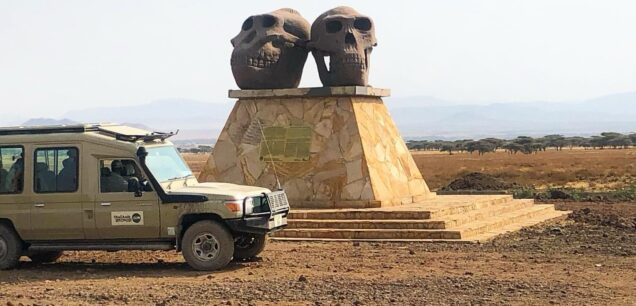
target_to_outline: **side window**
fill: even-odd
[[[78,190],[79,157],[77,148],[47,148],[45,149],[37,149],[35,152],[34,175],[34,189],[36,193],[55,193],[74,192]]]
[[[22,147],[14,146],[7,146],[5,147],[0,147],[0,194],[13,194],[22,193],[24,184],[23,180],[24,176],[24,150]]]
[[[135,161],[122,159],[123,160],[114,160],[109,159],[105,160],[100,160],[100,191],[103,193],[130,192],[136,192],[145,180],[140,169]],[[152,191],[149,185],[144,185],[144,191]]]

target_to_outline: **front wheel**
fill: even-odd
[[[234,260],[248,260],[252,259],[262,252],[265,247],[267,242],[267,238],[265,234],[260,235],[256,234],[246,234],[235,237]]]
[[[14,230],[4,225],[0,224],[0,270],[6,270],[14,268],[18,265],[23,249],[22,242]]]
[[[63,255],[63,251],[46,251],[42,252],[34,252],[30,253],[27,255],[32,262],[37,263],[52,263],[56,261]]]
[[[209,220],[197,222],[188,228],[183,237],[182,244],[182,252],[186,261],[192,268],[202,271],[210,271],[220,269],[224,267],[231,261],[234,251],[234,242],[231,233],[222,225],[216,222]]]

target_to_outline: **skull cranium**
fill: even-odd
[[[367,86],[370,57],[373,47],[377,45],[374,22],[367,16],[362,15],[350,7],[341,6],[330,10],[319,16],[311,26],[311,40],[308,45],[312,52],[317,64],[320,78],[324,86],[348,86],[352,85]],[[329,56],[329,66],[328,68],[324,58]]]
[[[309,37],[309,23],[295,10],[284,8],[265,14],[251,16],[244,21],[241,31],[231,42],[234,48],[231,59],[232,71],[237,85],[242,89],[260,89],[293,88],[298,86],[301,78],[303,69],[308,55],[305,44]]]

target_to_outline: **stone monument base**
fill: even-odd
[[[274,239],[283,240],[340,241],[406,241],[410,242],[421,241],[472,242],[488,240],[498,235],[553,219],[566,217],[569,212],[555,210],[552,204],[535,204],[533,199],[514,199],[509,195],[441,195],[416,203],[391,207],[360,209],[293,209],[289,215],[288,227],[274,234]]]
[[[436,196],[431,193],[387,110],[381,98],[389,95],[389,90],[366,87],[345,87],[307,88],[270,90],[230,90],[230,97],[238,99],[199,178],[200,181],[216,181],[259,186],[275,189],[277,176],[290,201],[291,208],[374,208],[414,203]]]

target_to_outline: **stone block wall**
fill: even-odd
[[[199,177],[199,181],[217,181],[260,186],[276,189],[275,171],[288,195],[292,207],[331,208],[358,208],[388,206],[410,203],[432,196],[385,106],[379,96],[326,96],[310,97],[304,96],[243,98],[237,101],[207,163]],[[272,142],[270,132],[273,128],[291,138]],[[286,154],[278,154],[283,147]],[[278,155],[270,154],[274,148]],[[296,137],[299,131],[305,134]]]

